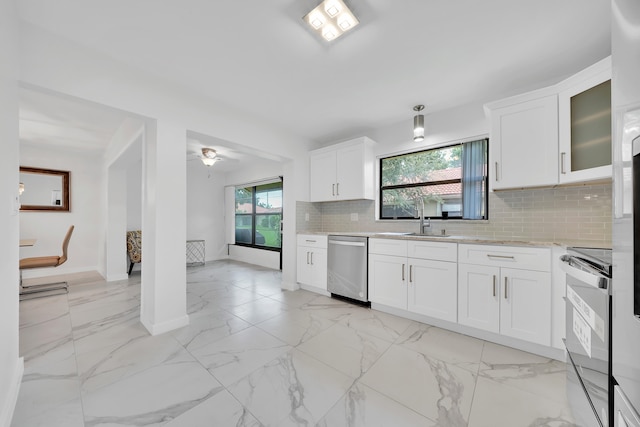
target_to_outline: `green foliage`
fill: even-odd
[[[454,146],[418,152],[382,159],[381,183],[383,187],[408,184],[415,184],[433,181],[433,172],[461,166],[462,144]],[[409,210],[413,208],[416,199],[422,198],[425,202],[434,201],[442,204],[443,200],[439,195],[430,193],[425,186],[383,190],[383,204],[395,206],[404,210]]]

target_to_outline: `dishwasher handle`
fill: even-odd
[[[341,241],[335,240],[329,240],[328,243],[331,244],[345,246],[353,246],[364,247],[367,245],[363,242]]]
[[[564,255],[560,257],[560,268],[568,275],[578,280],[583,283],[596,288],[607,290],[609,282],[608,278],[604,277],[595,270],[593,269],[587,264],[576,258],[569,255]],[[579,269],[576,265],[580,267]]]

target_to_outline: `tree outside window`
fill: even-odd
[[[380,219],[411,219],[417,217],[416,201],[423,200],[425,216],[432,218],[470,218],[464,212],[464,187],[470,184],[471,180],[486,182],[486,157],[487,145],[486,140],[481,140],[482,144],[470,145],[465,143],[384,158],[380,159]],[[463,160],[471,154],[476,154],[475,150],[479,152],[484,163],[479,176],[469,176],[470,172],[476,174],[476,168],[468,167],[466,172]],[[479,203],[486,205],[486,184],[480,191],[472,194],[467,190],[468,198],[480,198]],[[486,207],[480,215],[486,218]]]

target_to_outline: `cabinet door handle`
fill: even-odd
[[[402,264],[402,281],[405,281],[405,264]]]
[[[508,297],[508,279],[506,276],[504,279],[504,295],[505,301]]]
[[[499,181],[498,174],[499,170],[499,166],[498,162],[495,162],[495,180],[496,182]]]
[[[313,265],[313,252],[309,253],[311,254],[310,259],[310,264]]]
[[[336,196],[339,196],[339,183],[336,183]]]
[[[566,174],[565,166],[566,152],[561,152],[561,156],[560,160],[561,164],[561,174]]]
[[[496,283],[497,279],[496,275],[493,275],[493,297],[496,297]]]
[[[332,184],[332,196],[333,196],[337,195],[335,193],[335,184]]]
[[[412,280],[412,265],[409,265],[409,281],[411,284]]]

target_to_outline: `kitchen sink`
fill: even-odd
[[[408,232],[378,232],[380,233],[375,233],[376,235],[395,236],[415,235],[416,235],[416,233]]]

